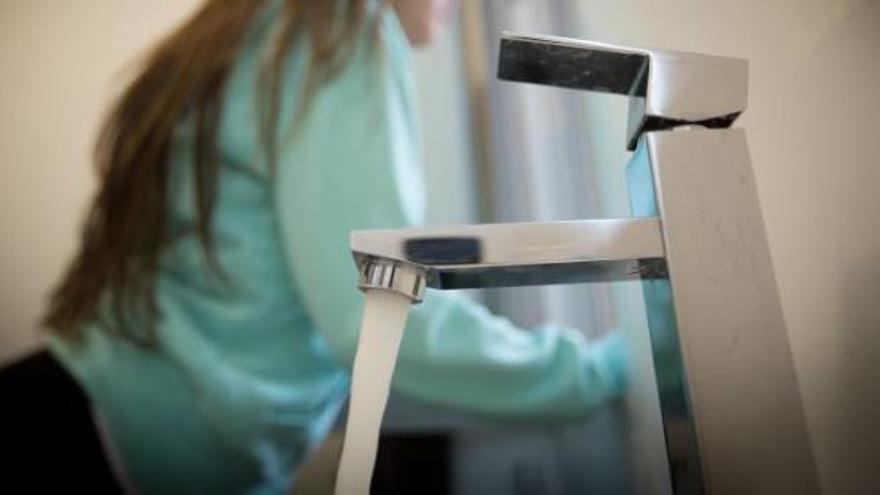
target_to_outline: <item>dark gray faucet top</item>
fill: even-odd
[[[639,136],[646,131],[666,129],[683,125],[698,125],[710,128],[725,128],[730,126],[747,107],[748,63],[741,59],[675,51],[624,47],[591,41],[557,37],[503,33],[500,42],[498,77],[505,80],[624,95],[631,98],[628,127],[628,149],[634,149]]]

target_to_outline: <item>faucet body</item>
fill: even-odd
[[[663,426],[671,492],[678,494],[819,493],[819,483],[787,335],[744,131],[730,127],[747,106],[747,65],[744,60],[676,52],[627,48],[580,40],[504,34],[501,43],[499,77],[507,80],[621,94],[630,97],[628,148],[635,151],[626,169],[633,218],[540,223],[478,225],[450,228],[352,232],[351,249],[362,272],[377,262],[404,265],[422,275],[428,288],[442,289],[629,280],[642,280]]]

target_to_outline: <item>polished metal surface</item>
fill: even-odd
[[[534,223],[489,224],[444,228],[356,231],[351,234],[351,248],[359,266],[372,259],[387,259],[414,265],[425,271],[429,288],[446,289],[608,281],[665,275],[659,220],[648,218],[637,219],[627,218]]]
[[[502,33],[498,75],[501,79],[631,96],[628,129],[629,148],[634,150],[639,135],[646,131],[673,127],[686,123],[698,123],[706,127],[719,128],[729,127],[747,107],[748,67],[746,60],[675,51],[624,47],[590,41],[568,38]]]
[[[665,441],[672,491],[677,494],[819,493],[819,483],[789,345],[744,132],[728,128],[747,105],[747,63],[742,60],[668,51],[637,49],[563,38],[504,34],[498,72],[502,79],[621,94],[630,97],[629,148],[638,148],[626,170],[634,218],[546,223],[477,225],[451,228],[353,232],[350,244],[359,268],[383,261],[424,271],[427,286],[441,289],[642,279]]]
[[[369,290],[382,290],[394,292],[407,297],[415,304],[422,302],[426,287],[425,271],[411,264],[397,262],[385,259],[372,259],[360,265],[360,273],[358,288],[364,291]]]
[[[627,171],[635,215],[661,216],[669,280],[643,282],[671,465],[686,471],[673,472],[673,479],[695,491],[701,470],[707,491],[714,494],[738,494],[819,493],[819,485],[762,217],[744,131],[740,129],[717,130],[695,129],[646,133]]]

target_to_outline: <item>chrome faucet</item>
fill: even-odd
[[[361,273],[361,287],[396,290],[419,302],[426,288],[447,289],[629,280],[642,280],[664,429],[672,493],[819,493],[819,484],[772,265],[744,130],[730,127],[747,106],[747,64],[745,60],[669,51],[628,48],[581,40],[502,34],[498,75],[501,79],[629,96],[628,149],[636,151],[626,168],[633,218],[463,226],[447,228],[356,231],[351,234],[351,248]]]

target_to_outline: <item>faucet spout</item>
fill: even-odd
[[[381,279],[388,268],[376,267],[376,259],[400,269],[404,267],[423,273],[423,282],[428,287],[439,289],[455,289],[611,281],[651,278],[665,275],[664,251],[659,220],[655,218],[628,218],[624,219],[598,219],[561,222],[490,224],[443,228],[356,231],[351,234],[351,249],[362,274]]]

